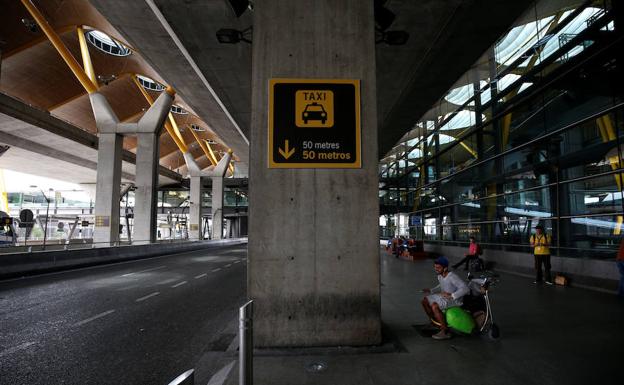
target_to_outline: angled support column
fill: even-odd
[[[136,169],[135,215],[135,237],[137,241],[149,242],[154,240],[158,157],[158,135],[173,100],[174,91],[168,87],[137,123],[121,123],[113,111],[105,97],[97,92],[89,94],[99,134],[95,216],[96,216],[94,238],[95,246],[102,247],[116,244],[119,240],[120,193],[123,134],[137,134],[138,140]]]
[[[211,239],[222,239],[223,205],[223,179],[231,159],[232,153],[230,149],[217,164],[216,166],[212,166],[206,171],[201,171],[190,153],[183,153],[191,181],[190,202],[189,227],[189,237],[192,239],[203,239],[202,223],[201,190],[201,177],[210,177],[212,180],[212,224]]]

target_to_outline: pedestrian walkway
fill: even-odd
[[[386,327],[404,349],[384,353],[336,354],[336,349],[328,349],[322,353],[289,355],[269,355],[257,354],[254,360],[254,385],[305,385],[310,384],[353,385],[387,384],[391,385],[424,384],[504,384],[508,385],[589,384],[620,384],[622,359],[624,355],[624,305],[613,295],[576,288],[533,285],[532,279],[501,273],[499,284],[491,290],[491,299],[495,318],[501,329],[502,337],[498,342],[475,336],[457,336],[447,341],[437,341],[423,335],[413,325],[426,324],[427,320],[420,306],[421,288],[433,286],[436,282],[431,260],[408,262],[382,252],[381,259],[382,301],[382,318]],[[238,384],[237,373],[234,369],[225,384]],[[326,365],[325,369],[320,371],[310,370],[314,364]]]

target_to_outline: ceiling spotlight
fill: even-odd
[[[405,31],[399,30],[394,31],[388,31],[382,32],[378,38],[377,37],[376,43],[381,43],[381,42],[385,43],[389,45],[405,45],[409,38],[409,33]]]
[[[249,0],[228,0],[228,4],[229,3],[237,18],[241,16],[247,9],[253,9],[252,6],[253,6]]]
[[[374,18],[377,25],[380,30],[384,31],[391,26],[397,16],[394,13],[384,6],[385,0],[375,0],[374,5]]]
[[[26,18],[22,18],[21,21],[29,30],[30,32],[35,33],[39,31],[39,27],[36,22],[31,19]]]
[[[116,79],[116,76],[113,74],[109,74],[111,75],[97,75],[97,80],[100,82],[106,84],[104,85],[108,85],[108,84]]]
[[[252,26],[242,31],[236,30],[237,29],[225,28],[219,29],[216,33],[217,40],[222,44],[236,44],[242,41],[247,43],[251,43]]]

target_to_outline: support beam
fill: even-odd
[[[134,221],[136,234],[135,238],[142,242],[151,242],[155,240],[155,215],[157,181],[159,132],[173,102],[174,92],[171,88],[162,93],[137,123],[121,123],[104,96],[97,92],[90,94],[90,98],[96,122],[100,135],[100,145],[98,149],[98,155],[96,197],[96,225],[94,239],[101,247],[118,242],[119,238],[119,199],[120,179],[117,175],[116,168],[121,172],[121,146],[117,157],[117,146],[123,142],[122,134],[138,134],[138,141],[135,184],[137,188],[135,195],[135,216]],[[111,203],[109,196],[109,190],[113,190],[115,199]]]
[[[116,245],[119,241],[120,207],[121,158],[122,152],[123,136],[113,132],[100,132],[99,138],[95,209],[95,228],[93,240],[96,247],[106,247]]]
[[[281,0],[262,0],[254,3],[251,136],[250,145],[250,163],[257,166],[250,169],[250,205],[248,260],[248,297],[253,299],[258,310],[254,317],[254,342],[257,347],[298,346],[347,346],[380,344],[381,338],[378,224],[379,220],[376,95],[375,32],[373,2],[357,0],[326,1],[310,0],[287,1]],[[359,79],[361,86],[361,143],[362,165],[361,169],[271,169],[267,168],[268,140],[269,80],[272,78]],[[284,33],[283,25],[289,25],[289,33]]]

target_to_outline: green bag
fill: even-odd
[[[449,327],[464,333],[470,334],[476,326],[475,322],[471,315],[465,310],[459,307],[452,307],[446,310],[446,322]]]

